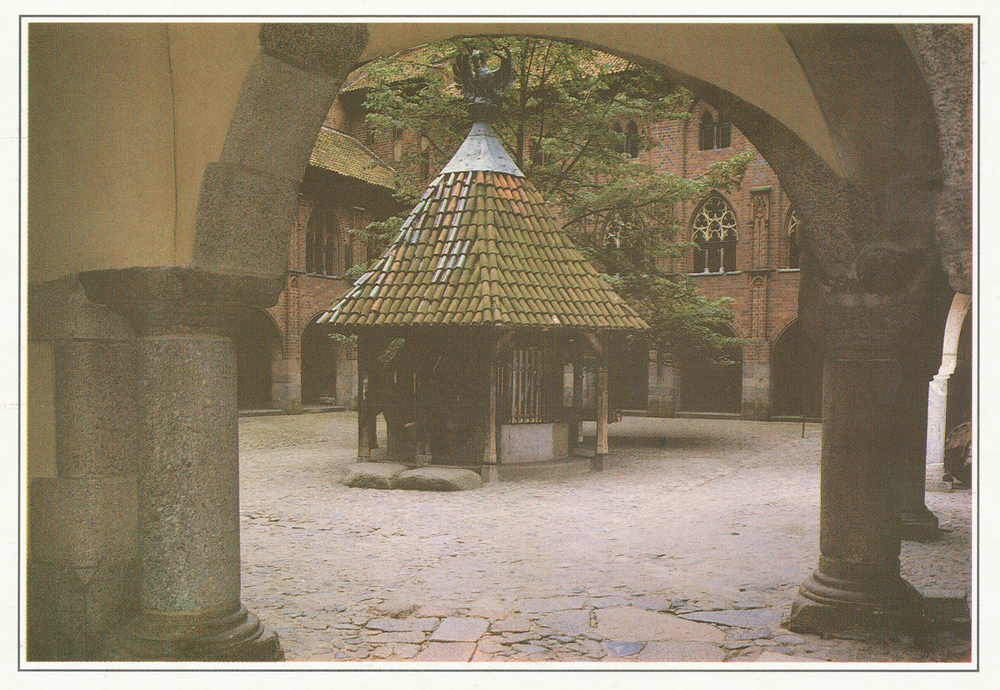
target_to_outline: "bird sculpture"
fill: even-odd
[[[470,103],[489,105],[498,108],[500,104],[500,94],[513,82],[512,62],[510,49],[503,47],[505,54],[500,56],[500,67],[490,70],[487,65],[488,56],[476,49],[470,54],[460,53],[453,68],[455,79],[461,88],[463,98]]]

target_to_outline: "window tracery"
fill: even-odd
[[[697,246],[694,256],[694,273],[716,273],[736,270],[737,221],[732,208],[724,198],[717,194],[713,194],[702,203],[695,215],[692,228],[692,239]]]
[[[311,214],[307,225],[306,244],[306,272],[310,274],[334,276],[343,273],[340,264],[340,254],[341,234],[335,213],[331,209],[323,208],[318,208]]]

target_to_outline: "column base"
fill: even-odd
[[[901,511],[901,526],[900,535],[901,539],[922,542],[928,542],[937,540],[940,534],[938,528],[938,518],[926,506],[923,505],[915,509]]]
[[[598,453],[593,456],[590,460],[590,470],[596,472],[603,471],[605,458],[607,457],[607,454]]]
[[[489,483],[495,483],[500,481],[500,476],[499,467],[495,465],[483,465],[481,476],[484,484]]]
[[[221,617],[206,615],[147,613],[132,621],[117,638],[109,642],[107,657],[114,661],[149,661],[256,662],[284,661],[284,654],[276,633],[262,624],[258,617],[241,605],[235,612]]]
[[[923,599],[919,592],[898,575],[875,577],[859,580],[845,580],[826,575],[818,569],[811,574],[801,586],[792,604],[790,617],[781,625],[791,631],[811,634],[846,633],[873,636],[888,634],[905,634],[922,638],[926,626],[923,608]]]

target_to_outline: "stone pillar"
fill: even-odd
[[[933,363],[926,352],[919,351],[912,354],[903,364],[900,401],[897,413],[898,425],[896,449],[900,456],[900,474],[896,480],[901,513],[901,538],[924,542],[936,540],[939,536],[938,519],[926,506],[925,499],[926,452],[927,446],[927,385],[933,372]]]
[[[649,376],[648,412],[651,416],[669,418],[675,417],[677,409],[676,378],[676,371],[672,363],[665,360],[665,353],[661,351],[650,351]]]
[[[944,463],[947,417],[948,383],[957,366],[959,340],[963,323],[971,305],[971,294],[955,293],[945,327],[940,367],[929,383],[927,403],[927,431],[925,481],[927,490],[945,490],[946,486],[950,488],[943,480],[946,473]]]
[[[767,330],[769,278],[766,270],[750,270],[749,304],[750,321],[748,335],[750,341],[743,349],[741,392],[741,418],[761,421],[770,419],[770,354],[766,338]],[[760,207],[767,198],[762,194],[754,194],[754,214],[761,213]],[[766,227],[766,219],[758,216],[754,222],[762,228]],[[758,235],[764,230],[758,229]]]
[[[793,604],[787,628],[802,632],[827,632],[851,629],[866,632],[918,629],[922,613],[922,598],[899,574],[900,532],[899,506],[891,489],[901,465],[897,444],[901,367],[898,359],[833,354],[826,359],[824,371],[822,456],[821,461],[820,554],[818,567],[801,586]]]
[[[276,636],[240,603],[238,438],[234,330],[241,310],[276,299],[281,282],[212,274],[183,269],[129,269],[80,275],[90,297],[127,315],[137,333],[137,363],[138,451],[140,466],[138,519],[141,572],[138,616],[128,623],[109,647],[109,657],[116,660],[270,661],[284,658]]]
[[[120,623],[135,603],[137,566],[137,487],[135,341],[129,324],[117,313],[89,301],[75,278],[29,287],[29,409],[27,603],[27,659],[31,661],[92,661],[101,657],[106,635]]]
[[[285,357],[276,361],[272,371],[272,402],[278,408],[290,413],[301,409],[301,361],[299,357],[289,358]]]

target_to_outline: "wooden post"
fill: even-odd
[[[483,463],[483,478],[484,483],[499,481],[497,449],[497,389],[498,383],[496,346],[493,345],[487,362],[488,374],[488,397],[485,433],[485,445]]]
[[[591,463],[591,471],[602,471],[604,466],[604,460],[608,454],[608,422],[609,410],[608,387],[608,361],[607,344],[605,339],[593,334],[587,334],[589,339],[598,356],[597,387],[596,438],[594,458]]]
[[[512,333],[509,332],[491,344],[487,361],[488,373],[488,393],[485,435],[485,443],[482,478],[485,483],[499,481],[499,464],[497,451],[498,401],[499,378],[498,373],[499,355],[500,349],[512,338]]]
[[[583,442],[582,423],[583,397],[583,362],[582,357],[578,354],[574,357],[573,366],[573,405],[574,421],[571,428],[571,446],[575,448]]]
[[[608,421],[609,409],[608,386],[608,372],[606,360],[602,357],[599,366],[597,376],[597,407],[595,455],[590,468],[595,471],[603,471],[604,460],[608,453]]]
[[[367,363],[370,353],[371,342],[366,338],[359,336],[357,348],[357,362],[358,370],[357,387],[358,439],[358,447],[357,458],[359,462],[367,462],[371,457],[369,413],[369,382],[370,368]]]

